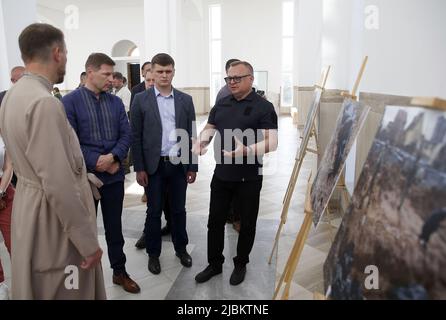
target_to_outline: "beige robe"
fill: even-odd
[[[83,157],[77,137],[67,119],[63,106],[59,100],[51,95],[52,86],[45,78],[35,75],[27,74],[9,90],[3,101],[0,111],[0,129],[13,164],[18,180],[12,215],[12,299],[106,299],[101,265],[90,270],[81,269],[80,265],[84,257],[92,255],[99,247],[98,241],[95,208]],[[69,266],[77,266],[79,278],[76,283],[76,270]]]

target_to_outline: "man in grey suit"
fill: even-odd
[[[159,259],[161,251],[161,214],[163,206],[164,188],[167,184],[171,214],[171,227],[172,239],[177,256],[184,267],[191,267],[192,259],[186,250],[188,239],[186,228],[186,213],[185,206],[187,185],[195,181],[198,168],[197,159],[191,152],[192,143],[191,138],[196,131],[195,124],[195,112],[192,97],[173,88],[172,82],[175,72],[173,58],[167,54],[161,53],[154,56],[152,60],[152,71],[155,82],[154,87],[136,95],[131,108],[131,120],[134,139],[132,149],[135,170],[137,174],[137,182],[144,187],[148,198],[145,227],[146,243],[146,250],[149,256],[148,270],[154,274],[159,274],[161,270]]]

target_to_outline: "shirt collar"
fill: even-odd
[[[24,74],[24,75],[35,79],[42,83],[47,89],[47,90],[51,92],[53,88],[53,86],[49,80],[45,77],[41,75],[29,72],[30,71],[26,71]]]
[[[250,94],[245,97],[244,99],[240,100],[238,100],[232,95],[231,99],[239,102],[246,101],[253,101],[255,97],[256,94],[254,90],[252,90]]]
[[[154,88],[155,94],[156,97],[160,96],[165,98],[169,98],[170,97],[174,98],[174,91],[172,86],[172,91],[170,93],[167,97],[162,96],[160,92],[156,87],[157,86],[152,87]]]
[[[78,89],[85,90],[86,93],[95,98],[97,98],[96,93],[87,88],[87,87],[84,86]],[[101,91],[99,94],[99,98],[100,98],[106,95],[108,93],[104,91]]]

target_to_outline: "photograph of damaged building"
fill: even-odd
[[[325,289],[329,291],[331,299],[446,299],[446,291],[446,194],[446,113],[415,107],[392,107],[388,106],[354,193],[352,203],[344,218],[324,266]],[[378,284],[368,290],[366,284],[368,275],[366,268],[372,266],[377,273]]]

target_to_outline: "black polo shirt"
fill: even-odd
[[[246,98],[238,101],[231,95],[221,99],[217,103],[211,110],[208,119],[208,123],[215,126],[217,130],[214,140],[214,154],[216,162],[216,167],[214,173],[217,178],[224,181],[241,181],[258,180],[262,178],[261,172],[262,162],[262,157],[254,156],[245,157],[237,159],[231,158],[224,158],[222,150],[231,151],[235,149],[235,144],[234,135],[247,146],[264,140],[261,129],[277,129],[277,115],[272,104],[252,91]]]

